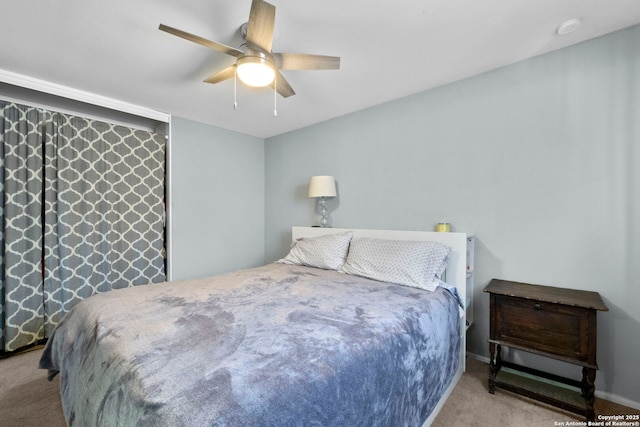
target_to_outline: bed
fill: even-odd
[[[49,371],[49,378],[60,374],[63,411],[69,426],[117,426],[258,426],[351,426],[430,425],[464,370],[464,314],[459,301],[465,301],[466,235],[462,233],[439,233],[292,227],[292,250],[278,262],[209,278],[127,288],[93,296],[72,309],[55,329],[43,352],[40,367]],[[441,257],[447,247],[444,262],[434,255],[430,268],[397,269],[386,262],[419,256],[426,250]],[[436,271],[436,277],[430,281],[419,276]],[[378,279],[389,277],[402,284]]]

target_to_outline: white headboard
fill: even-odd
[[[440,232],[412,231],[380,230],[351,229],[333,228],[306,227],[294,226],[292,229],[292,239],[295,240],[302,237],[315,237],[323,235],[339,233],[349,231],[353,231],[354,237],[368,237],[393,240],[434,241],[442,243],[451,248],[448,265],[446,272],[446,281],[457,288],[459,296],[463,302],[467,300],[466,289],[466,263],[467,237],[466,233]],[[462,318],[462,325],[464,325],[466,319]]]

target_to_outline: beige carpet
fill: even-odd
[[[38,426],[57,427],[62,427],[66,426],[62,411],[59,394],[60,383],[57,377],[50,383],[46,377],[46,371],[37,368],[42,351],[37,350],[0,360],[0,425],[4,427],[34,427]]]
[[[487,392],[487,365],[474,359],[468,358],[466,372],[433,424],[434,427],[481,426],[502,426],[553,427],[555,423],[581,419],[574,415],[501,390],[492,395]],[[0,360],[0,425],[4,427],[29,427],[33,426],[62,427],[66,426],[62,413],[59,395],[59,380],[57,376],[53,382],[47,381],[45,371],[36,368],[41,354],[41,349],[23,354]],[[624,414],[639,414],[640,411],[596,399],[596,413],[611,415]]]
[[[488,375],[488,365],[472,358],[467,357],[467,370],[458,383],[452,394],[445,404],[432,426],[439,427],[467,426],[472,427],[501,426],[551,427],[562,425],[567,425],[567,421],[585,421],[580,416],[497,388],[494,395],[489,394],[487,385]],[[640,414],[640,411],[596,398],[595,407],[596,415]]]

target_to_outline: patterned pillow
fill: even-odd
[[[376,280],[404,285],[429,290],[433,288],[431,285],[446,268],[450,248],[443,244],[431,241],[403,241],[368,238],[356,238],[351,242],[347,259],[342,268],[343,272]]]
[[[350,242],[353,236],[353,232],[349,232],[333,234],[310,238],[301,238],[293,242],[290,252],[285,258],[275,261],[278,263],[307,266],[331,270],[340,270],[345,261],[349,247]]]

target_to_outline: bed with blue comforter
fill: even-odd
[[[48,342],[39,366],[61,376],[61,402],[69,426],[420,426],[429,415],[458,367],[460,342],[459,307],[456,298],[444,288],[428,291],[315,268],[276,263],[209,278],[128,288],[96,295],[77,305],[63,319]]]

